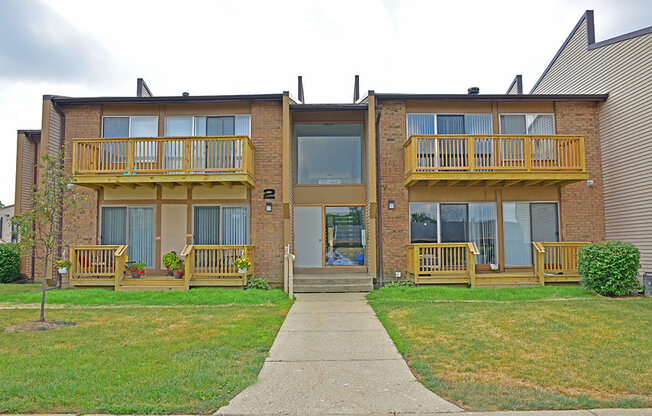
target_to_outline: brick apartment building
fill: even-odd
[[[296,291],[370,290],[371,284],[409,278],[421,283],[488,285],[578,281],[573,254],[583,242],[605,239],[597,116],[599,104],[608,99],[605,94],[484,95],[472,90],[469,94],[386,94],[370,91],[361,99],[356,89],[352,103],[304,104],[301,84],[296,100],[286,92],[279,94],[155,97],[141,79],[135,97],[76,97],[44,96],[42,131],[18,131],[16,213],[28,207],[30,191],[38,176],[33,164],[40,154],[66,149],[65,169],[73,175],[76,190],[87,195],[70,248],[62,248],[62,256],[74,262],[65,282],[73,286],[108,286],[120,289],[156,287],[174,289],[202,286],[239,286],[254,274],[282,287],[285,245],[295,254]],[[162,255],[171,251],[184,255],[186,271],[185,279],[170,278],[161,264]],[[146,278],[134,279],[123,272],[126,262],[146,262]],[[22,271],[39,279],[43,269],[38,260],[27,256]],[[254,266],[242,274],[232,266],[234,259],[251,257]]]

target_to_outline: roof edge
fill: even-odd
[[[52,95],[44,96],[44,100],[48,99],[59,104],[68,105],[95,104],[101,104],[110,103],[121,104],[136,103],[140,104],[149,103],[155,104],[157,103],[206,102],[226,102],[249,101],[282,101],[284,95],[282,94],[255,94],[233,95],[218,95],[196,96],[165,96],[143,97],[65,97]]]
[[[603,102],[607,100],[609,94],[513,94],[479,94],[475,95],[471,94],[422,94],[378,93],[376,95],[377,99],[382,100],[395,99],[402,100],[429,100],[452,101],[592,101]]]

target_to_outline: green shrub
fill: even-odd
[[[248,281],[244,289],[272,290],[271,289],[271,287],[267,281],[267,280],[260,278],[253,278]]]
[[[398,281],[393,281],[384,285],[385,288],[408,287],[414,287],[417,285],[413,282],[408,280],[400,280]]]
[[[15,244],[9,243],[4,244],[0,244],[0,283],[8,283],[18,279],[20,267],[20,254],[18,249]]]
[[[592,243],[581,248],[578,254],[578,271],[581,277],[581,284],[587,288],[593,290],[599,294],[607,296],[620,296],[638,292],[641,288],[638,278],[638,270],[640,266],[640,253],[637,247],[629,243],[618,241],[606,241],[608,242]]]

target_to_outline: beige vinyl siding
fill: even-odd
[[[50,107],[49,112],[49,118],[48,139],[47,143],[48,147],[48,154],[56,157],[61,148],[62,143],[61,138],[61,134],[62,118],[56,110],[55,111],[54,105],[50,100],[48,103]]]
[[[515,81],[507,92],[507,94],[512,95],[518,94],[518,86],[516,82]]]
[[[19,144],[18,148],[20,152],[19,155],[19,160],[16,183],[17,186],[15,203],[16,207],[16,214],[31,209],[31,196],[34,184],[34,166],[36,162],[35,154],[36,146],[25,134],[19,134],[18,137]]]
[[[652,271],[652,98],[652,34],[647,34],[588,50],[587,45],[587,22],[584,20],[533,92],[537,94],[560,93],[564,94],[583,93],[609,93],[609,98],[600,108],[599,117],[606,233],[607,239],[618,239],[636,244],[642,252],[642,271]]]

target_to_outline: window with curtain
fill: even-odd
[[[249,244],[249,207],[238,205],[224,205],[216,206],[194,206],[193,235],[193,240],[194,244],[203,245],[244,245]]]
[[[554,114],[500,114],[501,134],[526,135],[555,135]],[[554,158],[554,147],[551,140],[544,139],[542,140],[534,140],[532,146],[532,157],[539,160],[543,159]],[[521,158],[523,149],[519,149],[519,155],[514,155]]]
[[[128,137],[141,138],[158,137],[158,117],[154,116],[122,116],[118,117],[108,116],[103,118],[102,134],[104,138],[123,138]],[[110,142],[105,145],[103,156],[105,163],[126,162],[126,157],[127,147],[125,142]],[[147,147],[143,142],[137,141],[134,150],[134,156],[136,160],[140,162],[147,161],[153,161],[155,155],[151,154],[147,151]]]
[[[410,242],[416,243],[475,242],[481,254],[476,256],[476,264],[484,264],[497,263],[497,227],[495,202],[487,203],[457,203],[453,204],[423,203],[410,203]]]
[[[408,138],[413,135],[431,135],[435,134],[435,119],[434,114],[407,114],[407,136]]]
[[[558,241],[559,237],[558,212],[557,203],[503,202],[503,221],[505,245],[505,262],[507,266],[531,266],[533,257],[531,241]]]
[[[166,117],[165,122],[165,136],[170,137],[188,137],[193,136],[193,116],[187,117]],[[183,169],[183,156],[184,146],[178,141],[173,142],[165,142],[165,168],[172,170],[179,170]]]
[[[154,207],[108,207],[106,206],[101,208],[101,232],[100,239],[102,245],[118,245],[129,244],[128,251],[129,261],[146,263],[147,267],[154,267]]]

